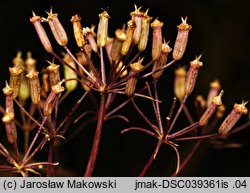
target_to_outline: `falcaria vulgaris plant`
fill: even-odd
[[[193,116],[194,110],[190,111],[186,103],[195,87],[199,72],[202,66],[201,55],[195,57],[187,68],[174,65],[184,56],[190,31],[193,27],[187,23],[187,18],[181,18],[181,22],[177,27],[177,35],[174,41],[169,42],[163,37],[164,23],[149,16],[149,10],[144,10],[135,6],[135,10],[130,13],[131,19],[119,29],[115,30],[113,38],[109,37],[108,29],[110,16],[106,10],[100,13],[98,27],[82,27],[80,16],[76,14],[70,19],[76,44],[78,48],[76,52],[72,52],[68,45],[69,40],[66,32],[59,19],[58,14],[50,10],[45,17],[37,16],[34,11],[30,20],[44,48],[51,56],[40,72],[36,67],[36,61],[29,52],[25,61],[20,51],[13,60],[13,66],[9,68],[10,76],[3,89],[5,103],[1,108],[3,127],[5,127],[7,141],[0,144],[0,154],[7,161],[0,166],[0,172],[3,174],[7,172],[24,176],[39,175],[56,176],[60,175],[56,169],[61,162],[57,159],[58,145],[69,138],[74,138],[81,129],[85,129],[90,124],[95,124],[95,130],[88,161],[82,174],[84,176],[92,176],[94,172],[102,138],[102,131],[105,127],[104,121],[117,118],[128,122],[127,116],[117,113],[128,105],[133,107],[134,115],[146,123],[141,126],[132,122],[129,127],[121,131],[124,136],[128,132],[140,132],[151,136],[157,143],[155,149],[145,162],[137,176],[145,176],[152,163],[160,156],[158,149],[168,147],[174,151],[176,164],[168,169],[173,171],[172,175],[176,176],[185,168],[192,157],[203,144],[209,144],[214,147],[222,147],[237,146],[237,144],[228,143],[228,137],[250,126],[250,121],[236,128],[233,127],[243,114],[247,114],[246,102],[234,104],[232,110],[223,120],[225,108],[222,102],[223,91],[218,80],[211,83],[206,101],[202,96],[196,96],[193,107],[197,113]],[[158,83],[164,75],[164,70],[171,67],[176,68],[174,76],[174,97],[168,109],[167,115],[162,115],[161,104],[165,102],[159,96],[160,89]],[[71,98],[74,103],[65,117],[61,117],[61,109],[63,109],[63,101],[72,93],[80,90],[83,94],[79,99]],[[148,117],[138,102],[140,100],[148,101],[152,108],[153,116]],[[194,145],[184,157],[179,151],[185,141],[195,141]],[[51,33],[64,52],[59,54],[55,52],[47,33]],[[81,120],[84,124],[79,128],[75,128],[71,136],[65,136],[66,132],[72,129],[70,126]],[[182,113],[187,117],[183,128],[179,128],[178,122]],[[36,156],[43,152],[48,147],[46,160],[39,161]],[[85,109],[81,103],[85,100],[92,104],[93,110]],[[23,137],[23,144],[18,143],[20,132]],[[85,119],[86,115],[91,115],[89,119]],[[118,98],[119,104],[115,103]]]

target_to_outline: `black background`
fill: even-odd
[[[0,32],[1,36],[0,53],[0,85],[3,89],[4,80],[8,79],[8,66],[12,66],[11,61],[18,49],[24,52],[31,51],[38,62],[38,68],[42,68],[46,64],[45,60],[51,60],[51,56],[45,52],[29,20],[32,9],[39,15],[46,16],[44,10],[49,10],[52,5],[55,12],[59,12],[59,17],[70,38],[69,47],[73,50],[77,49],[72,36],[71,16],[77,13],[81,15],[83,26],[89,26],[93,23],[97,25],[98,19],[97,14],[101,12],[102,8],[107,9],[111,17],[109,29],[109,34],[113,37],[113,32],[130,18],[129,12],[133,10],[134,3],[145,8],[150,8],[149,14],[154,18],[159,17],[160,21],[164,21],[163,34],[166,39],[171,41],[171,47],[176,36],[176,25],[180,23],[180,16],[188,16],[188,21],[193,27],[190,34],[187,50],[183,58],[177,65],[185,65],[197,55],[203,54],[202,60],[204,64],[200,73],[193,97],[198,94],[207,95],[209,82],[219,78],[225,91],[223,101],[229,112],[235,102],[239,102],[243,99],[249,100],[249,87],[250,64],[249,60],[250,44],[250,19],[249,4],[247,0],[212,0],[208,1],[202,0],[192,0],[188,1],[180,0],[173,1],[169,0],[155,0],[135,1],[115,0],[111,1],[93,0],[89,1],[79,0],[73,0],[69,1],[63,0],[44,1],[40,0],[32,1],[19,1],[9,0],[0,2]],[[126,125],[120,125],[119,120],[107,124],[110,128],[105,128],[95,175],[100,176],[136,176],[154,148],[155,141],[150,138],[139,133],[132,133],[122,136],[118,134]],[[249,176],[250,172],[250,147],[249,138],[250,134],[249,129],[234,137],[234,141],[242,141],[246,148],[238,149],[215,150],[207,149],[197,154],[187,169],[182,175],[187,176]],[[81,132],[82,138],[78,137],[67,146],[60,148],[63,156],[62,161],[66,167],[74,170],[73,175],[79,175],[84,170],[87,160],[87,153],[83,153],[91,144],[93,132]],[[173,167],[173,155],[167,148],[163,148],[156,163],[148,173],[153,176],[167,176]],[[160,88],[163,92],[162,96],[167,93],[171,92],[172,86],[161,83]],[[56,51],[61,50],[51,38],[52,43]],[[167,75],[170,80],[173,73],[173,68]],[[247,120],[246,116],[239,122],[242,123]],[[122,113],[131,112],[131,107]],[[133,114],[131,123],[137,115]],[[192,107],[192,96],[189,102]],[[69,102],[74,100],[73,95]],[[1,124],[1,130],[5,127]],[[1,105],[3,100],[1,95]]]

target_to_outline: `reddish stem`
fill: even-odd
[[[162,145],[162,141],[160,140],[159,140],[155,149],[152,154],[147,163],[141,172],[139,176],[140,177],[146,176],[145,175],[146,173],[152,164],[155,159],[156,156],[158,152],[161,145]]]
[[[92,176],[94,169],[98,153],[100,141],[103,124],[104,117],[105,115],[105,104],[106,98],[105,94],[103,94],[101,95],[100,108],[99,106],[98,120],[96,128],[96,130],[93,142],[91,151],[90,156],[86,170],[84,175],[85,177],[89,177]]]
[[[51,140],[49,144],[49,148],[48,159],[48,163],[53,163],[53,159],[54,145],[54,140]],[[52,174],[51,164],[48,164],[47,169],[47,177],[50,177]]]
[[[179,168],[178,173],[174,172],[171,176],[173,177],[173,176],[175,177],[185,168],[187,164],[191,159],[195,153],[196,153],[199,148],[201,144],[201,141],[198,142],[194,145],[190,151],[187,156],[181,164]]]

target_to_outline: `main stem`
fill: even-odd
[[[51,140],[49,144],[48,160],[48,163],[52,163],[53,162],[53,158],[54,146],[54,140]],[[52,171],[51,164],[48,164],[47,169],[47,177],[50,177],[52,175]]]
[[[100,108],[99,106],[98,120],[96,128],[96,130],[94,138],[90,155],[87,167],[84,175],[85,177],[89,177],[92,176],[94,169],[98,153],[100,141],[103,124],[103,122],[105,114],[105,102],[106,98],[105,94],[103,94],[101,95]]]

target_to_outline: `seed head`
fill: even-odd
[[[233,109],[230,113],[225,119],[219,128],[219,131],[218,131],[221,135],[225,135],[226,134],[230,131],[240,118],[242,115],[243,114],[247,114],[248,111],[245,105],[249,102],[243,102],[240,104],[235,104]]]
[[[201,126],[205,126],[213,114],[217,109],[218,106],[222,105],[222,103],[221,98],[224,92],[223,89],[218,96],[213,97],[212,102],[207,108],[205,112],[202,116],[199,121],[199,125]]]
[[[135,11],[134,11],[130,13],[132,21],[133,19],[136,25],[136,27],[134,31],[133,38],[133,42],[135,45],[138,44],[140,38],[141,32],[142,22],[142,18],[144,14],[144,13],[140,11],[141,7],[137,8],[136,4],[135,7]]]
[[[82,31],[81,18],[77,13],[76,15],[72,16],[71,21],[73,25],[74,36],[77,44],[78,46],[78,47],[82,48],[85,44],[85,41],[84,36]]]
[[[223,117],[226,109],[224,105],[220,105],[222,106],[219,106],[216,113],[216,117],[219,119]]]
[[[153,30],[153,35],[152,52],[152,59],[153,61],[158,60],[161,54],[162,46],[162,30],[163,22],[161,22],[157,19],[156,18],[152,24],[151,22],[151,26]]]
[[[110,55],[113,63],[117,61],[120,57],[120,53],[123,45],[123,43],[126,39],[126,34],[124,30],[125,29],[117,29],[115,32],[115,38],[113,43],[112,46]]]
[[[51,62],[47,61],[50,65],[47,68],[47,69],[49,76],[50,85],[51,87],[59,83],[60,81],[60,72],[59,68],[60,66],[54,63],[54,61]]]
[[[221,85],[218,80],[216,80],[210,83],[210,88],[207,98],[207,106],[208,106],[210,105],[212,101],[214,96],[218,95],[220,88],[221,90]]]
[[[174,93],[178,100],[182,101],[182,99],[183,99],[185,95],[185,91],[184,87],[187,73],[186,69],[183,67],[181,67],[175,70],[174,89]]]
[[[127,69],[125,70],[124,71],[125,66],[124,66],[122,61],[120,61],[116,68],[116,73],[118,73],[122,70],[124,70],[121,75],[120,74],[120,78],[122,78],[126,76],[127,76],[128,72]]]
[[[50,11],[51,12],[47,12],[48,16],[46,21],[48,22],[51,30],[55,39],[59,45],[64,46],[66,46],[68,42],[68,38],[66,33],[61,23],[58,18],[58,14],[52,12],[52,7]]]
[[[94,31],[95,26],[93,26],[90,28],[86,27],[85,29],[84,27],[82,31],[84,35],[88,41],[91,47],[94,52],[98,53],[98,48],[95,38],[96,35]]]
[[[108,37],[107,40],[105,47],[106,52],[109,60],[110,64],[112,63],[111,52],[114,40],[114,38]]]
[[[127,95],[128,96],[132,96],[134,94],[137,82],[137,78],[135,77],[131,77],[131,78],[127,80],[126,86],[125,88],[125,92]],[[129,75],[131,75],[136,72],[140,70],[145,66],[142,65],[143,57],[141,60],[140,58],[137,62],[130,64],[131,71],[130,71]]]
[[[9,112],[13,112],[14,114],[14,107],[13,98],[13,94],[14,90],[9,86],[7,81],[6,80],[6,85],[3,89],[3,92],[5,96],[5,108],[9,110]]]
[[[77,79],[77,74],[72,70],[65,65],[64,66],[64,77],[66,80],[69,79],[73,79],[69,81],[68,81],[65,82],[65,86],[67,90],[68,91],[70,92],[76,89],[78,82],[76,79]],[[64,58],[62,59],[73,68],[76,69],[76,65],[75,63],[69,54],[65,54]]]
[[[21,77],[23,70],[21,68],[17,67],[13,66],[15,67],[11,67],[9,68],[10,74],[10,79],[9,83],[11,88],[13,88],[13,98],[16,98],[18,96],[21,82]]]
[[[18,67],[22,69],[23,69],[23,63],[24,63],[22,58],[21,55],[22,57],[22,52],[20,51],[18,51],[16,56],[17,57],[13,58],[12,62],[14,66],[14,67]]]
[[[36,71],[36,66],[35,66],[37,62],[36,59],[32,58],[32,53],[30,52],[27,53],[27,58],[24,63],[25,63],[25,68],[27,73],[31,72],[32,71]]]
[[[187,16],[185,19],[181,18],[182,22],[181,24],[177,26],[178,30],[178,32],[174,47],[173,52],[173,58],[176,60],[180,60],[183,55],[185,51],[187,45],[189,33],[190,29],[191,31],[192,26],[188,24],[187,23]]]
[[[196,82],[199,70],[199,68],[203,65],[201,61],[200,62],[201,55],[194,60],[190,62],[190,66],[185,83],[185,95],[189,95],[193,90]]]
[[[53,50],[51,44],[47,35],[41,23],[42,19],[40,16],[36,16],[34,12],[31,13],[33,13],[33,17],[30,18],[31,23],[34,25],[36,31],[43,46],[47,52],[52,53],[53,53]]]
[[[160,58],[156,61],[154,62],[152,71],[154,71],[161,68],[167,61],[169,53],[173,50],[168,46],[168,44],[164,39],[164,43],[162,44],[162,48]],[[164,70],[159,70],[161,71],[156,72],[153,74],[152,75],[153,78],[158,79],[162,74]]]
[[[63,86],[61,86],[61,83],[58,83],[58,84],[51,87],[51,92],[46,100],[46,103],[45,101],[43,112],[44,110],[44,116],[48,116],[51,115],[51,114],[53,110],[53,106],[57,95],[58,95],[64,91],[65,90]]]
[[[30,92],[31,99],[34,104],[38,104],[40,100],[40,94],[41,90],[39,78],[38,76],[39,72],[35,71],[33,71],[29,73],[26,76],[28,79],[29,84]]]
[[[9,111],[7,108],[6,111],[2,119],[3,123],[4,121],[6,132],[7,138],[9,142],[10,143],[12,144],[16,142],[17,138],[16,125],[15,127],[14,118],[14,112],[9,112]]]
[[[150,24],[151,19],[152,21],[152,17],[148,16],[148,10],[143,14],[142,19],[141,31],[140,38],[138,44],[138,49],[140,52],[144,51],[147,45],[149,32]]]
[[[97,33],[97,45],[100,47],[104,47],[106,43],[108,35],[108,21],[110,17],[107,12],[108,11],[104,11],[100,14],[99,15],[99,21]]]
[[[46,93],[50,91],[50,83],[48,71],[47,69],[42,69],[42,85],[43,91],[47,92]]]
[[[136,24],[134,20],[129,20],[127,23],[127,30],[126,37],[127,37],[126,39],[123,43],[122,50],[121,48],[121,53],[124,57],[125,54],[126,56],[128,52],[131,45],[133,39],[133,35],[136,28]]]

